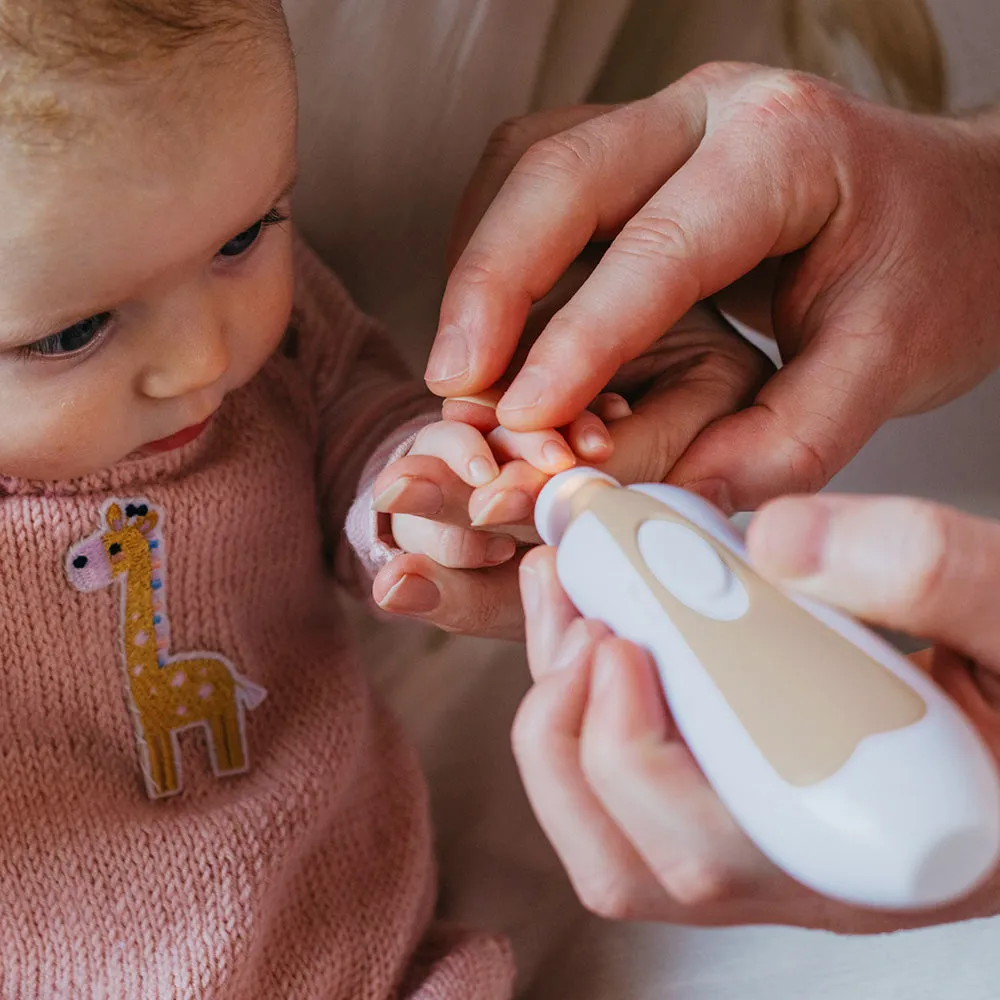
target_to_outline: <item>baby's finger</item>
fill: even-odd
[[[418,435],[410,452],[411,455],[430,455],[441,459],[463,482],[472,487],[479,487],[494,480],[499,473],[499,467],[487,441],[480,432],[467,424],[453,421],[441,421],[424,428]]]
[[[594,413],[605,423],[607,423],[626,418],[632,414],[632,409],[626,398],[617,393],[610,392],[600,395],[589,408]]]
[[[485,435],[500,425],[496,415],[496,406],[504,390],[498,386],[473,396],[456,397],[444,400],[442,406],[443,420],[461,422],[471,425]]]
[[[511,536],[472,530],[454,525],[445,525],[423,518],[406,515],[395,515],[392,520],[392,532],[397,545],[407,553],[426,555],[444,567],[456,569],[476,569],[499,565],[511,559],[516,551],[516,543]]]
[[[540,471],[550,476],[566,470],[576,465],[576,456],[561,434],[555,430],[547,430],[527,432],[516,432],[500,427],[488,434],[489,445],[499,461],[503,462],[519,459],[526,461]]]
[[[535,503],[538,495],[550,477],[541,472],[525,461],[518,460],[506,463],[497,478],[491,483],[472,492],[468,505],[468,515],[474,527],[505,525],[531,525]]]
[[[427,621],[448,632],[516,640],[523,638],[523,613],[519,601],[516,559],[494,568],[478,570],[458,570],[446,568],[421,555],[404,554],[396,558],[380,571],[373,584],[373,598],[384,611]]]
[[[595,413],[588,410],[578,416],[563,432],[565,439],[577,456],[587,462],[594,464],[605,462],[610,459],[614,449],[612,439],[602,419]]]
[[[381,513],[418,515],[446,523],[461,525],[468,525],[468,506],[472,490],[441,459],[432,456],[411,454],[395,462],[380,474],[373,487],[373,509]]]

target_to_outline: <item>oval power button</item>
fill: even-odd
[[[716,620],[736,620],[749,609],[749,597],[744,587],[728,568],[712,544],[684,525],[672,522],[652,520],[644,523],[638,531],[638,547],[651,573],[677,600],[695,612]]]

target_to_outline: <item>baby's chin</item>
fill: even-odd
[[[15,455],[5,454],[0,446],[0,476],[21,481],[50,483],[83,480],[107,471],[129,460],[142,457],[141,448],[129,443],[124,443],[113,451],[106,448],[89,449],[81,446],[61,452],[47,452],[43,449]]]

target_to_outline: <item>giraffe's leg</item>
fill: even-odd
[[[165,794],[166,775],[165,770],[166,764],[163,753],[163,743],[159,731],[147,731],[144,735],[145,755],[148,768],[147,782],[149,786],[149,792],[152,797],[158,797]]]
[[[225,722],[225,717],[223,713],[216,713],[209,718],[210,737],[214,753],[214,760],[217,774],[224,774],[234,769],[232,758],[232,748],[229,740]]]
[[[246,769],[247,756],[243,733],[240,726],[235,697],[213,721],[213,734],[217,725],[220,733],[216,738],[217,756],[221,773],[240,773]]]
[[[164,730],[157,734],[158,749],[162,762],[162,769],[163,779],[160,787],[162,795],[169,795],[178,791],[179,786],[176,755],[173,741],[169,731]]]

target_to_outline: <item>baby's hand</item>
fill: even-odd
[[[472,409],[486,412],[463,414],[463,420],[443,420],[421,430],[409,454],[386,468],[374,483],[375,510],[391,515],[391,529],[396,544],[405,552],[427,556],[444,567],[470,569],[502,565],[513,557],[518,542],[538,541],[530,525],[536,496],[550,477],[575,465],[578,457],[598,463],[612,454],[611,438],[601,419],[594,412],[582,416],[564,435],[554,430],[518,434],[495,426],[489,430],[489,409],[471,404]]]

